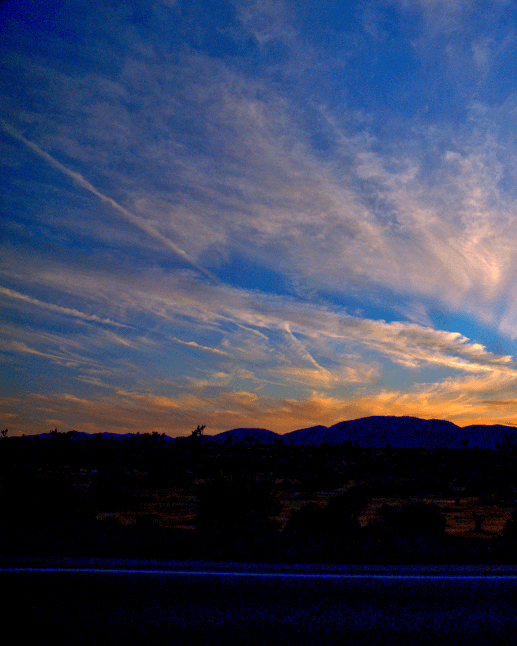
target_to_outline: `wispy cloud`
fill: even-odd
[[[171,341],[178,344],[193,348],[194,349],[200,350],[216,354],[223,356],[231,356],[227,352],[214,348],[203,346],[195,342],[191,341],[183,341],[174,337],[169,337]]]
[[[57,313],[75,317],[88,321],[119,327],[130,327],[107,318],[102,318],[95,314],[87,314],[75,309],[59,306],[52,303],[44,302],[20,293],[14,290],[0,286],[0,294],[10,298],[19,300],[51,311]]]

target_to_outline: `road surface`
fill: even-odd
[[[4,636],[1,643],[8,644],[6,628],[14,629],[12,643],[19,643],[23,638],[52,641],[59,639],[72,644],[270,644],[466,644],[514,643],[517,626],[517,567],[476,567],[302,566],[63,559],[43,560],[3,560],[0,564]]]

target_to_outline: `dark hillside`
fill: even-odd
[[[318,424],[317,426],[296,430],[285,434],[281,436],[282,440],[287,443],[296,446],[313,446],[327,442],[328,444],[329,432],[329,428]]]
[[[212,436],[208,435],[203,436],[205,442],[225,443],[226,442],[231,444],[236,443],[242,443],[268,445],[278,441],[280,437],[278,434],[266,429],[256,428],[239,428],[227,431]]]
[[[332,426],[329,430],[337,437],[346,436],[346,440],[351,440],[363,446],[370,446],[376,448],[381,448],[386,446],[430,449],[438,447],[453,448],[459,448],[464,435],[462,429],[451,422],[440,420],[428,420],[412,417],[387,417],[374,416],[356,420],[341,422]]]
[[[325,443],[332,445],[351,443],[366,447],[381,448],[390,446],[394,448],[422,448],[426,449],[474,447],[495,449],[497,444],[508,438],[515,429],[501,425],[460,427],[448,421],[434,419],[428,420],[412,417],[380,416],[369,417],[339,422],[328,428],[321,426],[298,430],[282,435],[283,441],[298,446],[314,446]]]
[[[445,448],[450,449],[475,448],[496,450],[499,446],[511,449],[517,442],[514,438],[517,433],[516,427],[500,425],[472,425],[465,427],[460,427],[450,421],[402,416],[370,416],[365,418],[341,421],[329,427],[318,425],[280,434],[261,428],[237,428],[212,435],[206,434],[202,436],[202,444],[234,444],[263,445],[284,444],[292,446],[313,447],[320,445],[340,446],[348,444],[374,448],[421,448],[426,449]],[[56,431],[26,437],[35,440],[50,440],[56,435],[63,441],[81,442],[88,437],[95,437],[99,440],[136,443],[137,445],[158,442],[174,444],[189,440],[188,436],[175,438],[157,432],[137,434],[96,433],[92,435],[76,431],[61,434]]]

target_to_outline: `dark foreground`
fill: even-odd
[[[0,581],[3,593],[3,626],[14,629],[11,644],[27,638],[40,641],[60,639],[71,644],[380,644],[511,644],[517,629],[517,568],[500,566],[341,566],[267,565],[109,560],[13,560],[1,561]]]

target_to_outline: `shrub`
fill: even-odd
[[[513,512],[510,518],[506,523],[503,530],[503,533],[505,536],[514,538],[517,534],[517,509],[513,511]]]
[[[93,522],[95,515],[95,510],[91,508],[84,491],[77,487],[66,476],[54,476],[50,474],[39,477],[35,474],[28,473],[22,480],[14,479],[8,483],[3,485],[0,498],[1,522],[4,528],[15,529],[28,532],[39,532],[66,527],[81,526]]]
[[[321,532],[324,528],[326,524],[326,509],[316,503],[312,502],[304,505],[298,509],[292,512],[286,525],[284,531],[291,533],[313,534]]]
[[[438,535],[445,533],[446,521],[440,509],[436,504],[415,502],[396,507],[385,505],[381,508],[380,513],[384,527],[389,533],[406,534]]]
[[[357,515],[368,505],[368,488],[357,486],[333,497],[324,507],[314,503],[308,503],[292,514],[285,528],[285,531],[309,534],[343,535],[357,531],[360,527]]]
[[[343,493],[337,495],[330,499],[325,510],[327,519],[327,526],[330,531],[337,533],[345,533],[358,530],[360,526],[358,518],[359,514],[367,507],[369,500],[369,488],[362,486],[356,486]]]
[[[247,534],[255,532],[266,532],[276,528],[275,516],[280,511],[280,505],[273,481],[246,476],[232,477],[222,476],[199,485],[197,492],[197,511],[196,526],[199,531],[206,534]]]

